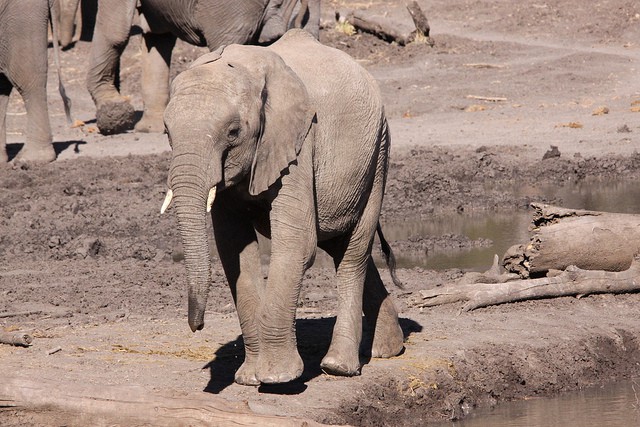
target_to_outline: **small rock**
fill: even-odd
[[[543,156],[543,160],[545,160],[551,158],[560,157],[561,155],[560,151],[559,151],[557,146],[552,145],[549,147],[551,147]]]

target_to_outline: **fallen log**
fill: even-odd
[[[29,334],[22,332],[8,332],[0,331],[0,344],[7,344],[17,346],[22,346],[27,347],[31,345],[33,338]]]
[[[582,296],[599,293],[624,293],[640,291],[640,261],[635,256],[628,270],[617,272],[585,270],[571,265],[564,271],[555,276],[535,279],[509,280],[502,283],[461,283],[449,285],[430,290],[421,290],[414,300],[415,306],[424,307],[456,302],[466,301],[461,311],[467,311],[486,306],[532,299],[549,298],[564,296]]]
[[[80,382],[66,384],[44,379],[33,380],[14,376],[0,376],[0,407],[44,411],[54,411],[59,415],[67,418],[65,425],[77,426],[84,425],[171,426],[283,426],[320,426],[320,424],[310,420],[258,414],[251,411],[246,403],[231,402],[214,395],[203,392],[195,393],[161,393],[138,386],[118,386],[92,385]]]
[[[640,248],[640,215],[612,213],[562,208],[555,206],[534,203],[531,207],[535,209],[532,226],[533,233],[528,244],[512,246],[503,257],[503,266],[508,272],[517,273],[523,278],[543,276],[552,270],[564,270],[571,265],[587,270],[622,271],[629,268],[635,254]]]
[[[419,5],[416,1],[409,3],[406,7],[413,25],[409,24],[410,20],[401,18],[400,15],[407,15],[398,13],[391,13],[388,11],[384,14],[380,14],[370,10],[362,9],[353,10],[346,15],[346,20],[356,28],[362,31],[373,34],[379,38],[388,42],[395,42],[403,46],[409,43],[420,40],[432,46],[435,44],[430,37],[430,27],[427,19]]]

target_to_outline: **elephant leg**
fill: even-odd
[[[10,94],[12,90],[12,85],[4,75],[0,73],[0,163],[4,163],[8,161],[8,155],[6,151],[6,116]]]
[[[25,144],[13,161],[20,161],[41,163],[55,161],[56,154],[52,144],[52,137],[48,113],[46,86],[47,76],[46,51],[43,46],[43,52],[35,53],[33,57],[39,57],[44,62],[40,64],[26,64],[19,66],[11,76],[11,81],[23,98],[27,115],[27,128]]]
[[[301,376],[304,366],[297,348],[295,325],[295,316],[302,280],[304,273],[314,262],[317,242],[315,212],[313,203],[312,180],[307,178],[304,183],[288,175],[282,178],[283,186],[271,207],[271,233],[272,245],[268,279],[262,301],[259,321],[260,351],[257,369],[257,378],[263,383],[283,383],[291,381]]]
[[[76,20],[81,15],[78,13],[79,9],[80,0],[61,0],[58,2],[60,11],[58,15],[60,22],[59,28],[60,28],[59,40],[62,47],[64,49],[68,48],[73,42],[76,29],[81,27],[81,23]]]
[[[144,107],[142,118],[135,126],[135,132],[164,132],[163,113],[169,99],[169,71],[171,59],[171,54],[177,39],[171,34],[159,34],[145,33],[143,37],[142,56],[142,73],[141,84]]]
[[[117,86],[120,57],[129,39],[129,35],[137,3],[135,0],[100,0],[89,58],[87,77],[87,88],[96,106],[96,124],[101,133],[106,134],[120,133],[130,129],[134,125],[135,110],[125,97],[120,96]]]
[[[349,376],[359,375],[361,367],[359,355],[359,349],[362,337],[363,288],[367,272],[367,266],[372,237],[368,237],[368,235],[374,236],[361,221],[350,235],[336,239],[331,242],[324,242],[321,246],[334,260],[336,271],[338,302],[337,314],[329,349],[321,363],[322,370],[330,374]]]
[[[251,223],[240,215],[229,210],[223,194],[221,194],[218,201],[212,208],[212,216],[215,239],[220,259],[224,269],[237,310],[244,342],[245,358],[244,362],[235,374],[235,382],[239,384],[256,386],[260,384],[256,377],[256,366],[259,350],[257,325],[256,316],[260,301],[260,296],[264,287],[260,264],[260,258],[257,237]]]
[[[367,272],[364,286],[363,307],[367,328],[372,335],[366,342],[372,346],[361,353],[374,357],[387,358],[398,355],[403,349],[404,335],[398,321],[398,314],[392,300],[381,279],[377,268],[372,258],[370,258],[367,267]]]

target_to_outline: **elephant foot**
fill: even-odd
[[[245,361],[237,371],[236,371],[234,380],[237,384],[249,386],[259,386],[260,382],[256,376],[256,364],[245,360]]]
[[[279,357],[268,358],[261,355],[258,360],[256,372],[257,379],[264,384],[276,384],[289,382],[299,378],[302,374],[304,367],[302,360],[296,348],[293,355],[289,352],[280,354]],[[282,354],[287,354],[284,358]]]
[[[328,374],[340,376],[355,376],[360,375],[361,370],[361,366],[359,358],[357,354],[346,357],[331,348],[325,357],[324,357],[321,363],[321,367],[324,372]]]
[[[404,335],[400,326],[397,321],[394,323],[379,325],[376,329],[371,349],[371,356],[375,358],[390,358],[398,355],[404,350]]]
[[[397,355],[401,353],[404,347],[404,334],[399,323],[397,311],[389,296],[383,302],[380,307],[377,318],[375,321],[375,329],[373,335],[373,341],[371,347],[371,356],[377,358],[389,358]]]
[[[165,129],[164,124],[163,117],[162,113],[157,114],[153,114],[145,112],[142,117],[140,121],[135,125],[134,130],[135,132],[148,133],[163,133]]]
[[[97,109],[96,116],[96,124],[100,132],[104,135],[108,135],[126,132],[128,130],[132,129],[135,121],[135,111],[133,107],[129,102],[125,101],[118,102],[108,101],[103,104]]]
[[[17,166],[21,164],[42,164],[51,162],[56,159],[56,154],[52,144],[48,143],[42,146],[34,147],[30,144],[26,143],[13,160],[10,162]]]

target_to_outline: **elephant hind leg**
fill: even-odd
[[[142,78],[141,83],[144,108],[142,119],[134,126],[135,132],[153,132],[160,133],[164,131],[163,113],[169,99],[169,88],[170,66],[172,51],[177,40],[176,36],[169,34],[161,34],[145,33],[143,37],[142,56]]]
[[[367,250],[370,246],[365,243],[363,249],[352,234],[343,238],[335,239],[330,242],[322,242],[321,246],[334,260],[336,271],[338,302],[337,314],[329,349],[321,362],[321,366],[324,372],[335,375],[350,376],[359,375],[361,368],[359,349],[362,338],[362,306],[363,290],[366,274],[366,268],[368,255]]]
[[[52,142],[52,136],[48,111],[46,82],[47,84],[47,74],[46,51],[43,47],[43,52],[35,52],[34,55],[40,55],[41,62],[32,65],[35,69],[29,69],[28,64],[19,64],[15,70],[8,77],[13,85],[18,91],[24,100],[27,118],[26,142],[18,154],[12,161],[17,162],[28,162],[45,163],[55,160],[56,154]]]
[[[12,90],[12,85],[4,75],[0,73],[0,163],[4,163],[8,161],[8,155],[6,151],[6,116],[9,99],[10,94]]]
[[[362,354],[369,356],[381,358],[387,358],[395,356],[401,353],[403,349],[404,335],[398,320],[398,314],[393,302],[382,281],[374,261],[370,258],[368,264],[363,296],[363,308],[366,324],[366,338],[361,349]]]

